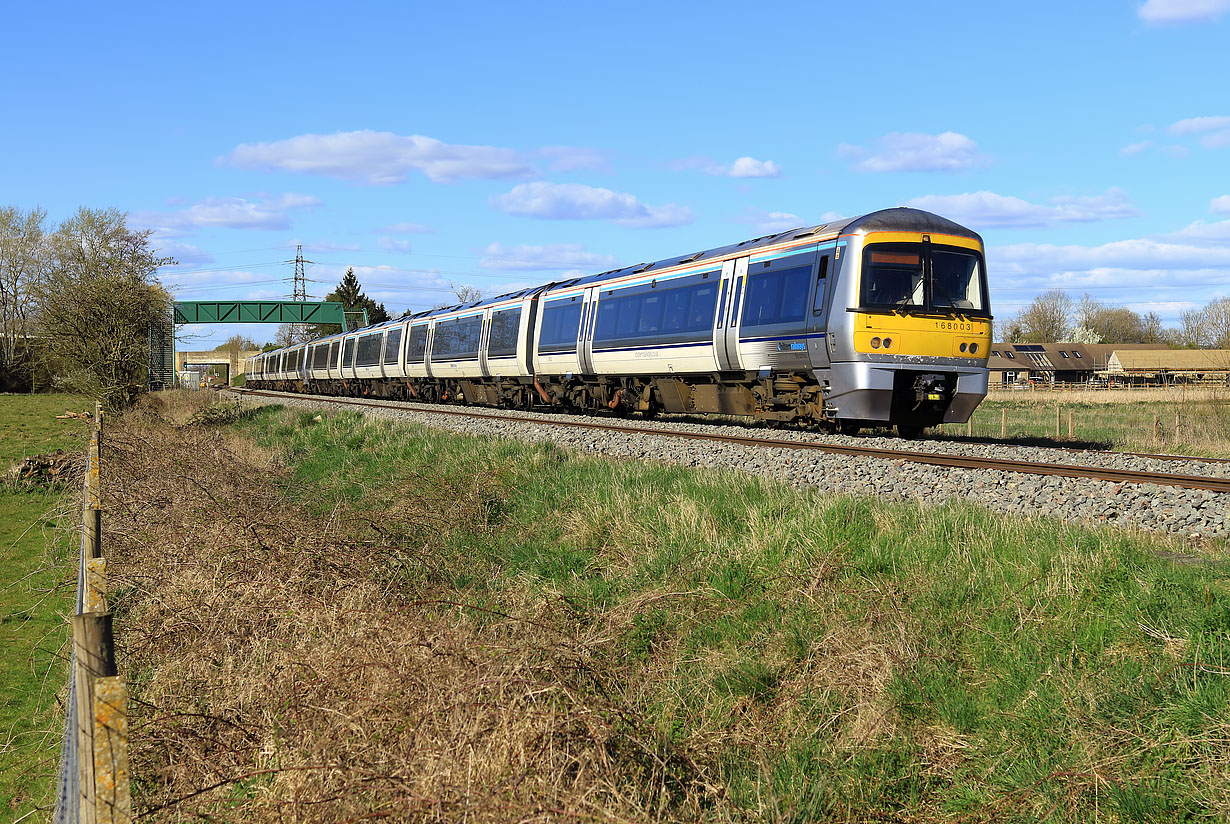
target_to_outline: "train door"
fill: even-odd
[[[807,342],[809,357],[812,368],[828,368],[830,364],[827,342],[829,304],[831,300],[831,293],[837,282],[837,249],[823,249],[819,253],[811,305],[808,317],[808,337]]]
[[[595,370],[592,354],[592,342],[597,312],[598,296],[598,289],[594,287],[586,288],[581,318],[578,330],[578,340],[577,349],[580,368],[582,374],[594,374]]]
[[[491,328],[492,311],[489,309],[484,312],[481,323],[479,345],[479,367],[480,375],[484,377],[491,377],[488,363]]]
[[[718,311],[714,332],[714,349],[720,370],[728,371],[740,368],[738,349],[738,309],[741,299],[749,261],[749,256],[723,262],[719,294]]]

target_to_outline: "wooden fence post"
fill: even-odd
[[[1058,438],[1061,436],[1061,405],[1057,404],[1056,409],[1056,414],[1055,437]]]
[[[93,762],[96,824],[129,824],[132,819],[130,789],[128,771],[128,743],[127,692],[124,680],[120,675],[97,679],[94,686],[93,713],[94,745],[91,755]]]
[[[95,807],[97,796],[95,788],[94,753],[95,749],[94,698],[96,680],[116,675],[111,613],[107,613],[74,615],[73,628],[77,721],[79,784],[80,790],[79,807],[81,824],[96,824]]]
[[[86,560],[85,588],[83,600],[83,613],[103,613],[107,611],[106,559],[102,558],[93,558]]]
[[[1005,407],[1001,411],[1001,439],[1006,439],[1007,435],[1007,412]]]
[[[1074,437],[1074,411],[1070,410],[1068,416],[1068,434],[1069,438]]]

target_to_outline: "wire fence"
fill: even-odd
[[[83,490],[82,524],[75,613],[72,619],[72,636],[65,729],[58,779],[54,821],[58,824],[127,824],[132,820],[128,762],[127,688],[124,679],[117,674],[111,614],[107,604],[106,562],[101,549],[102,499],[101,471],[102,411],[96,404]]]

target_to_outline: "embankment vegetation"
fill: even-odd
[[[172,396],[123,417],[108,436],[112,515],[107,530],[122,660],[133,690],[132,776],[142,820],[798,821],[1019,822],[1220,820],[1230,808],[1230,599],[1224,547],[1063,524],[1041,517],[1002,518],[970,505],[931,507],[818,495],[735,473],[593,459],[548,445],[471,438],[360,417],[265,407],[224,426],[168,426],[193,416]]]

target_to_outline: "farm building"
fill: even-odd
[[[1110,356],[1103,374],[1110,379],[1137,382],[1156,382],[1161,383],[1207,381],[1211,380],[1225,382],[1230,378],[1230,350],[1122,350],[1117,348]]]
[[[1122,351],[1167,351],[1166,344],[1092,344],[1058,343],[1033,344],[1017,343],[994,343],[988,362],[991,384],[1011,385],[1033,382],[1058,383],[1085,383],[1105,374],[1114,352]]]

